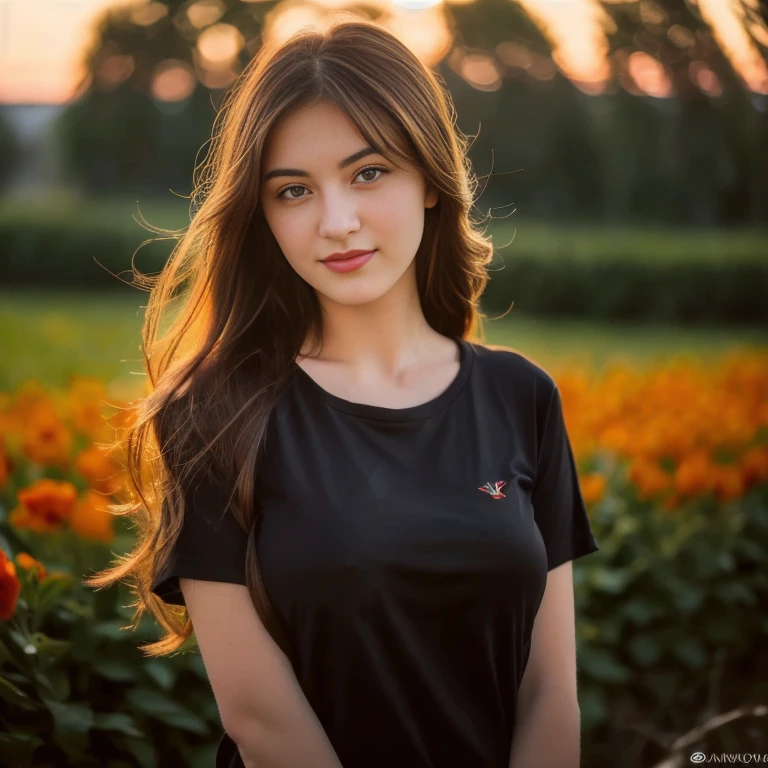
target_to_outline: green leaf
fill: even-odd
[[[189,712],[186,713],[168,714],[162,718],[165,723],[172,726],[201,735],[206,735],[209,731],[208,725],[203,719],[196,715]]]
[[[720,569],[726,571],[730,572],[734,570],[736,566],[736,562],[734,557],[729,551],[723,551],[717,554],[717,562]]]
[[[92,669],[99,675],[110,680],[121,682],[130,681],[136,677],[136,666],[125,661],[114,659],[103,659],[94,663]]]
[[[621,607],[622,613],[634,623],[639,626],[646,626],[655,619],[664,615],[664,609],[661,605],[652,602],[647,598],[639,596],[637,597],[628,599]]]
[[[28,766],[32,765],[32,759],[35,751],[44,743],[42,739],[36,735],[28,732],[24,733],[4,733],[0,732],[0,765],[7,766]]]
[[[10,681],[4,677],[0,675],[0,699],[16,706],[27,708],[34,708],[34,701],[23,691]]]
[[[129,630],[122,628],[127,625],[122,620],[114,620],[112,621],[102,621],[95,625],[91,630],[92,634],[102,638],[113,640],[118,640],[125,639]]]
[[[45,673],[38,672],[36,679],[45,678],[45,685],[50,692],[52,697],[59,701],[65,701],[69,699],[70,695],[70,680],[69,675],[71,668],[62,667],[50,669]]]
[[[171,689],[176,679],[178,670],[166,661],[161,659],[151,659],[144,664],[144,668],[147,673],[162,689],[167,691]]]
[[[587,675],[604,682],[624,683],[631,679],[631,673],[627,668],[615,659],[610,651],[606,649],[596,649],[588,646],[580,650],[578,661],[578,665]]]
[[[600,687],[592,686],[584,686],[579,689],[578,696],[582,727],[586,729],[591,729],[596,725],[604,721],[607,716],[607,709],[603,692]]]
[[[72,574],[65,571],[58,571],[54,574],[50,574],[39,583],[39,595],[48,598],[57,597],[77,585],[78,579]]]
[[[722,600],[729,603],[734,602],[752,606],[758,601],[753,592],[742,582],[734,582],[736,581],[717,584],[714,589],[715,594]]]
[[[185,765],[189,768],[208,768],[215,765],[218,744],[214,743],[205,746],[201,745],[193,749]]]
[[[764,553],[764,548],[757,542],[747,538],[740,538],[735,544],[735,549],[737,550],[756,562],[762,562],[765,556]]]
[[[107,620],[114,616],[117,612],[117,606],[118,590],[113,587],[105,589],[95,590],[92,597],[94,609],[94,614],[99,621]]]
[[[126,737],[120,738],[116,738],[116,742],[136,758],[142,768],[157,768],[158,762],[157,750],[152,742],[148,741],[144,735],[138,738],[132,738]]]
[[[16,665],[16,657],[12,652],[10,648],[3,643],[2,639],[0,639],[0,667],[6,662],[10,662]]]
[[[189,711],[168,696],[155,690],[151,690],[144,688],[133,688],[127,692],[126,697],[134,708],[138,711],[153,717],[167,724],[182,728],[197,733],[205,733],[209,730],[204,720]]]
[[[140,738],[144,735],[141,730],[137,727],[135,719],[131,716],[125,713],[95,713],[93,727],[97,729],[121,732],[129,736]]]
[[[591,586],[596,589],[611,594],[618,594],[623,591],[634,575],[630,569],[608,568],[593,569],[588,580]]]
[[[60,601],[60,606],[76,616],[87,619],[93,618],[93,610],[91,605],[79,602],[74,599],[68,598]]]
[[[706,596],[704,590],[698,587],[680,580],[676,579],[673,584],[673,595],[675,604],[680,611],[684,614],[690,615],[700,608]]]
[[[187,662],[191,671],[199,678],[203,681],[207,683],[208,679],[207,671],[204,665],[201,654],[197,651],[185,653],[183,657]]]
[[[59,659],[67,653],[71,647],[71,643],[67,641],[53,639],[41,632],[36,632],[30,636],[29,641],[35,648],[37,657],[44,667]]]
[[[50,607],[60,600],[61,596],[70,591],[76,580],[72,575],[62,573],[55,576],[50,576],[39,583],[38,592],[38,609],[41,613],[45,613]]]
[[[729,645],[733,642],[736,642],[741,635],[742,629],[741,627],[732,623],[727,617],[719,616],[711,619],[706,622],[704,626],[704,633],[707,640],[719,647]],[[768,620],[766,620],[766,632],[768,632]]]
[[[691,667],[698,668],[702,668],[709,663],[709,657],[704,648],[703,644],[694,636],[680,634],[676,640],[673,647],[673,651],[676,657],[682,662]]]
[[[56,731],[61,734],[74,733],[87,733],[94,724],[94,714],[91,708],[86,704],[68,702],[67,704],[43,697],[45,703],[53,715]]]
[[[638,633],[632,637],[628,644],[629,650],[633,657],[641,666],[647,667],[651,666],[657,662],[661,655],[661,646],[656,636],[649,633]]]

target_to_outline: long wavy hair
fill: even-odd
[[[116,514],[135,518],[136,548],[84,582],[99,589],[124,579],[135,595],[134,628],[148,609],[167,633],[159,640],[139,647],[148,656],[163,656],[178,649],[194,631],[185,607],[167,605],[151,591],[152,582],[168,562],[184,516],[184,488],[199,471],[209,473],[232,492],[228,507],[247,536],[246,582],[255,609],[276,643],[288,655],[287,640],[265,591],[256,554],[259,514],[254,485],[271,413],[302,349],[322,343],[320,306],[313,288],[298,276],[286,260],[264,218],[259,198],[262,152],[271,129],[285,111],[322,100],[334,104],[352,120],[369,144],[392,161],[413,164],[438,193],[438,204],[425,210],[424,235],[415,257],[418,292],[426,321],[445,337],[481,338],[479,299],[489,278],[487,268],[493,256],[492,242],[473,217],[477,181],[467,157],[468,138],[457,129],[455,109],[442,79],[419,61],[395,36],[371,21],[335,21],[325,31],[307,27],[282,44],[262,48],[229,91],[216,118],[206,160],[194,168],[191,224],[173,236],[179,240],[162,272],[151,277],[135,270],[137,284],[150,292],[141,336],[148,380],[145,396],[132,404],[135,418],[117,441],[124,456],[128,503],[113,506]],[[160,325],[171,314],[167,330],[161,336]]]

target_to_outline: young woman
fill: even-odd
[[[370,22],[338,22],[327,32],[306,30],[278,48],[262,50],[230,94],[217,123],[191,226],[151,290],[143,336],[150,387],[126,440],[132,486],[141,500],[125,509],[140,521],[138,546],[118,566],[90,581],[99,587],[130,576],[140,603],[160,619],[168,635],[143,649],[149,656],[170,653],[194,631],[224,726],[216,765],[282,768],[451,768],[576,768],[579,756],[572,560],[597,550],[580,491],[558,389],[550,374],[517,352],[472,341],[493,245],[470,219],[475,184],[449,96],[440,81],[393,36]],[[158,317],[173,305],[176,316],[161,339]]]

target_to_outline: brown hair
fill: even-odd
[[[419,297],[427,323],[442,336],[467,338],[479,332],[479,300],[488,279],[486,267],[494,255],[490,239],[471,218],[477,182],[466,154],[468,139],[457,129],[455,110],[443,82],[388,31],[369,21],[336,21],[325,31],[306,28],[281,45],[263,47],[230,90],[214,123],[212,141],[206,161],[195,169],[193,203],[197,210],[161,273],[152,277],[136,272],[136,282],[150,291],[141,338],[148,377],[148,394],[135,404],[135,420],[121,439],[132,503],[114,506],[117,514],[134,516],[138,533],[136,548],[84,583],[99,589],[126,578],[136,595],[135,625],[147,608],[168,633],[159,641],[140,646],[147,656],[161,656],[177,650],[194,630],[184,607],[167,605],[149,589],[166,564],[180,530],[184,512],[184,488],[200,470],[216,474],[224,488],[232,488],[231,511],[247,535],[246,578],[252,602],[268,631],[287,655],[286,639],[263,587],[256,554],[259,515],[255,497],[255,478],[270,415],[305,343],[321,341],[321,317],[316,292],[291,269],[266,223],[259,201],[262,152],[270,129],[287,110],[322,100],[331,102],[348,115],[371,146],[394,162],[397,157],[416,167],[438,194],[437,205],[425,210],[424,234],[415,258]],[[172,308],[174,317],[165,335],[159,336],[160,316]]]

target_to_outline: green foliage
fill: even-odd
[[[8,181],[17,168],[20,155],[20,143],[18,138],[10,125],[0,111],[0,188],[2,188]]]
[[[505,225],[492,229],[497,250],[490,272],[491,278],[483,296],[484,308],[490,312],[504,312],[514,300],[516,309],[536,314],[610,321],[647,321],[705,326],[726,325],[764,325],[768,318],[768,232],[757,230],[732,231],[617,228],[556,227],[523,223],[516,227]]]
[[[113,204],[105,205],[95,200],[68,199],[47,204],[37,209],[9,201],[0,210],[0,239],[3,243],[0,261],[0,283],[7,285],[57,285],[61,288],[77,286],[87,289],[118,289],[132,279],[132,256],[146,239],[160,237],[140,226],[131,216],[141,219],[141,206],[135,206],[133,210]],[[173,244],[165,239],[142,248],[136,257],[136,266],[143,272],[159,271],[170,254]],[[172,227],[185,226],[184,222],[178,223],[178,209]]]
[[[586,227],[554,227],[533,222],[495,223],[491,230],[497,251],[483,298],[483,309],[492,316],[506,312],[512,302],[524,313],[596,320],[696,324],[706,328],[718,324],[763,326],[768,320],[768,234],[760,230],[686,232],[678,230],[621,228],[602,230]],[[173,239],[163,239],[139,225],[143,216],[150,225],[176,229],[189,225],[188,203],[173,207],[87,199],[63,201],[31,208],[7,202],[0,206],[0,280],[5,285],[105,290],[122,289],[132,280],[132,263],[145,273],[160,272],[173,247]]]
[[[768,557],[768,491],[762,485],[741,499],[718,503],[708,496],[670,511],[640,500],[617,479],[606,497],[591,509],[591,519],[601,550],[578,564],[578,662],[585,765],[612,766],[619,751],[640,742],[637,765],[652,765],[664,757],[674,738],[730,709],[768,701],[768,659],[758,650],[765,646],[768,627],[763,608],[768,604],[768,578],[763,565]],[[741,722],[713,732],[707,739],[708,752],[726,751],[735,739],[744,751],[767,747],[764,724],[759,724],[749,743]],[[646,737],[649,733],[669,735],[655,744]]]
[[[151,190],[172,188],[180,194],[189,194],[192,186],[192,170],[196,163],[203,160],[215,113],[210,101],[210,91],[198,88],[187,101],[165,107],[125,84],[112,93],[92,90],[68,106],[54,125],[54,137],[64,171],[81,186],[96,195],[115,191],[147,194]]]
[[[98,592],[81,585],[75,562],[39,581],[33,570],[16,569],[23,586],[13,618],[0,624],[0,765],[17,767],[67,765],[73,768],[180,765],[202,768],[213,764],[221,724],[202,661],[192,639],[179,653],[167,658],[146,658],[137,647],[139,643],[158,639],[158,629],[153,620],[144,615],[135,632],[130,630],[129,592],[122,586]],[[24,551],[35,553],[59,541],[59,561],[66,561],[70,549],[62,537],[10,530],[4,509],[0,505],[0,542],[11,557],[18,553],[7,545],[8,539],[23,540]],[[103,566],[109,553],[107,545],[94,545],[91,562]],[[118,548],[124,550],[131,536],[123,529]]]
[[[461,130],[472,139],[468,154],[481,179],[484,205],[515,206],[527,216],[545,216],[561,223],[566,218],[600,221],[661,221],[673,224],[758,225],[768,216],[768,152],[765,137],[768,118],[763,95],[748,91],[725,52],[718,24],[704,18],[693,1],[655,0],[649,13],[649,3],[609,2],[600,4],[601,26],[608,30],[606,61],[618,76],[627,57],[642,51],[660,63],[672,82],[669,98],[637,97],[632,77],[615,77],[604,93],[592,96],[581,91],[552,61],[553,50],[563,46],[562,31],[548,25],[532,6],[500,0],[477,0],[471,3],[442,5],[450,38],[447,54],[435,66],[451,94]],[[230,84],[211,77],[198,50],[199,39],[216,22],[238,29],[244,42],[232,64],[235,72],[242,71],[270,35],[268,17],[279,3],[217,0],[214,15],[205,23],[193,22],[188,11],[195,3],[166,0],[143,12],[124,5],[104,10],[84,62],[89,75],[83,84],[87,91],[66,110],[59,131],[61,155],[72,179],[89,192],[188,189],[196,148],[204,149],[216,111]],[[152,98],[153,75],[172,58],[199,78],[187,97],[168,104]],[[765,26],[743,1],[733,19],[733,29],[765,54]],[[481,54],[492,60],[499,75],[498,87],[480,89],[462,63],[465,56]],[[386,24],[387,6],[357,3],[349,7],[363,17]],[[706,93],[694,74],[705,66],[718,87]],[[104,65],[117,52],[126,60],[122,77]],[[585,5],[573,15],[585,24],[592,13]],[[205,87],[215,79],[222,87]],[[572,69],[559,57],[563,70]]]

